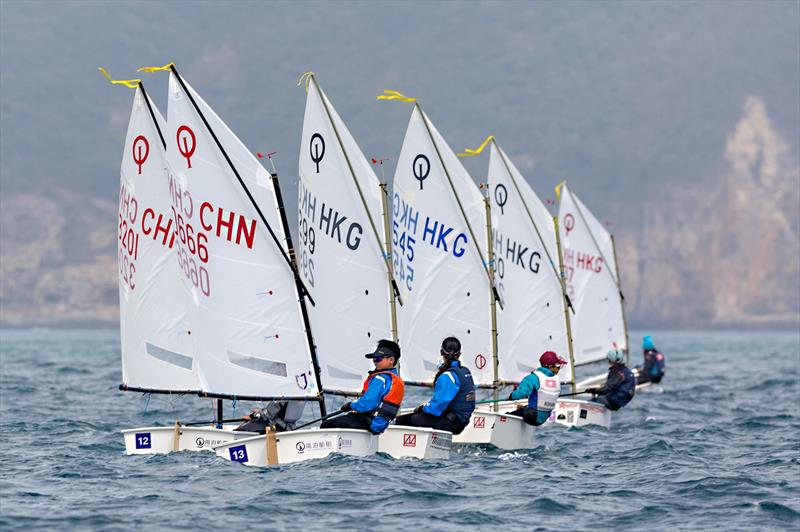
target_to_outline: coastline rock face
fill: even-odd
[[[617,220],[617,246],[630,328],[800,328],[800,166],[797,155],[771,125],[763,101],[752,96],[745,101],[743,115],[730,135],[717,172],[688,187],[663,182],[643,205],[640,220]],[[87,325],[116,326],[118,319],[118,293],[116,272],[117,200],[86,197],[61,189],[42,194],[23,194],[0,198],[0,326],[72,326]]]
[[[114,325],[118,320],[118,302],[116,272],[116,235],[117,215],[115,201],[80,196],[63,190],[52,190],[47,195],[25,194],[0,199],[0,326],[25,326]]]
[[[691,186],[670,190],[667,183],[654,200],[646,205],[638,228],[628,227],[620,234],[620,258],[625,291],[630,294],[627,306],[631,322],[649,326],[787,328],[800,327],[800,164],[787,143],[771,125],[763,100],[750,96],[745,102],[743,115],[728,140],[718,173]]]

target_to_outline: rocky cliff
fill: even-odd
[[[800,328],[800,170],[797,154],[771,125],[764,103],[754,96],[745,101],[742,117],[729,136],[715,173],[697,179],[695,185],[678,187],[666,181],[655,187],[638,220],[617,220],[615,226],[630,327],[660,328],[669,327],[781,327]],[[23,194],[0,198],[0,326],[53,325],[115,325],[118,318],[115,241],[117,216],[115,198],[98,199],[81,196],[62,189],[54,189],[45,194]]]

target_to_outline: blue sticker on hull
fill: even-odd
[[[135,433],[135,443],[136,449],[151,449],[151,441],[152,443],[151,433],[148,432],[144,433]]]
[[[229,448],[229,452],[231,461],[243,463],[248,462],[248,457],[246,448],[246,444],[233,447]]]

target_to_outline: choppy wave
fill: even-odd
[[[782,530],[800,527],[800,337],[789,334],[664,333],[655,337],[668,356],[668,375],[659,387],[638,394],[627,408],[615,414],[613,429],[539,430],[535,449],[511,452],[475,447],[459,448],[448,461],[395,460],[381,454],[364,458],[332,456],[322,460],[258,470],[219,460],[209,453],[184,453],[165,456],[124,456],[120,428],[170,423],[175,419],[204,419],[212,414],[210,402],[191,397],[151,397],[118,392],[119,366],[118,336],[111,331],[2,331],[0,346],[0,402],[2,451],[0,459],[0,530],[75,529],[312,529],[458,530],[497,527],[512,530],[669,529]],[[767,376],[760,381],[750,358],[754,351],[770,354]],[[423,400],[427,392],[412,391],[409,403]],[[235,413],[242,414],[253,405],[240,403]]]

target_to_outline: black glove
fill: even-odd
[[[514,400],[513,397],[513,393],[511,394],[509,394],[508,399],[509,400]]]
[[[414,409],[414,413],[416,414],[423,413],[423,406],[425,405],[419,405]]]
[[[348,412],[352,410],[352,407],[350,402],[345,402],[340,408],[340,412]]]
[[[598,390],[597,388],[588,388],[584,390],[586,393],[590,393],[594,395],[596,395]]]

